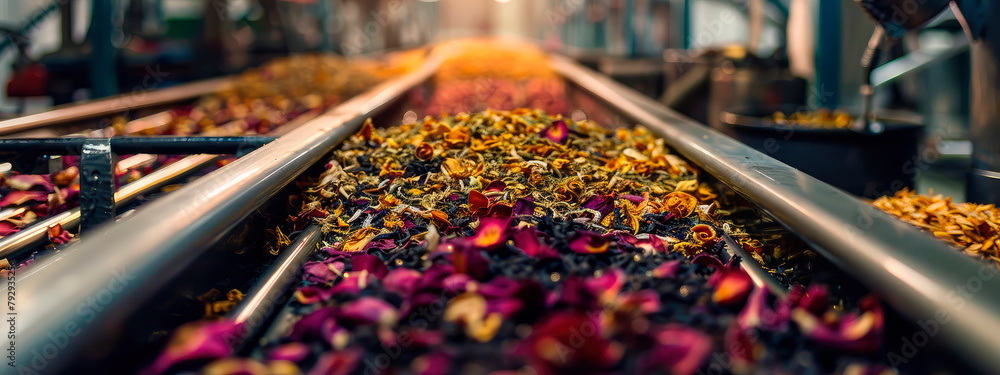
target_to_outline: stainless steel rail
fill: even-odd
[[[81,104],[74,104],[35,114],[14,118],[0,122],[0,135],[8,134],[71,122],[84,120],[140,108],[173,103],[220,91],[232,85],[233,77],[225,77],[174,86],[158,90],[144,91],[140,94],[128,94]]]
[[[747,273],[757,287],[765,288],[775,295],[782,297],[788,295],[788,290],[771,274],[766,270],[730,236],[726,234],[721,235],[726,246],[725,246],[722,252],[721,257],[724,262],[730,261],[733,257],[738,256],[741,258],[740,265]]]
[[[193,172],[203,169],[219,158],[219,155],[192,155],[171,164],[120,188],[114,195],[115,207],[120,208],[131,202],[140,195],[152,191]],[[0,239],[0,259],[18,255],[19,253],[33,245],[38,244],[46,238],[48,228],[57,224],[66,227],[78,226],[81,215],[80,207],[76,207],[32,224],[20,231]]]
[[[302,266],[317,249],[319,243],[322,239],[322,231],[318,225],[311,225],[301,232],[292,244],[285,249],[279,257],[247,294],[248,298],[226,316],[241,325],[240,334],[233,346],[237,347],[250,343],[246,341],[254,338],[261,329],[266,327],[265,323],[273,314],[281,309],[280,301],[282,296],[289,292],[289,288]]]
[[[973,260],[918,229],[892,217],[848,194],[784,164],[733,139],[672,111],[622,85],[564,58],[554,57],[553,66],[561,75],[662,136],[669,146],[770,213],[778,221],[810,243],[819,252],[878,292],[884,300],[915,321],[943,321],[939,332],[951,345],[988,373],[1000,373],[1000,307],[1000,284],[996,269]]]
[[[246,156],[142,208],[133,216],[116,224],[95,229],[93,236],[66,250],[66,255],[38,270],[34,276],[17,282],[17,318],[18,352],[25,356],[18,363],[18,370],[32,367],[30,354],[56,352],[56,356],[45,355],[46,372],[54,372],[69,363],[90,340],[116,327],[148,297],[181,271],[199,254],[308,167],[318,161],[342,140],[357,130],[366,118],[374,115],[415,86],[429,79],[439,64],[437,59],[428,59],[422,67],[411,73],[384,83],[346,102]],[[64,333],[71,338],[55,348],[50,336]]]

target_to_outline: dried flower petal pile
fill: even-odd
[[[489,108],[511,109],[523,107],[528,107],[541,109],[548,113],[566,113],[568,109],[568,104],[565,99],[566,95],[565,83],[560,78],[534,78],[521,82],[506,79],[494,78],[480,78],[472,80],[457,80],[446,83],[439,83],[431,99],[426,112],[431,113],[465,113],[482,111]]]
[[[442,56],[443,61],[434,78],[435,88],[426,112],[430,114],[449,114],[478,112],[488,109],[500,109],[531,108],[540,109],[550,114],[567,114],[568,107],[565,83],[548,65],[547,58],[543,52],[531,44],[509,41],[472,39],[447,43],[436,48],[432,53]]]
[[[335,151],[319,179],[300,182],[306,189],[291,202],[303,210],[290,220],[296,229],[315,221],[323,226],[327,245],[304,268],[304,279],[285,311],[300,317],[282,339],[267,343],[258,357],[235,358],[225,339],[242,328],[224,320],[194,323],[178,331],[164,352],[147,368],[148,375],[199,368],[205,374],[496,373],[552,374],[557,373],[879,373],[882,367],[865,359],[881,346],[884,318],[879,303],[867,299],[853,312],[831,310],[823,287],[795,288],[783,299],[755,285],[735,260],[725,265],[717,256],[724,245],[715,213],[717,195],[700,183],[695,170],[644,129],[608,131],[587,122],[576,122],[527,110],[465,114],[379,130],[370,123]]]
[[[171,117],[166,125],[139,130],[140,134],[190,135],[195,134],[223,136],[250,134],[264,134],[306,112],[331,107],[366,90],[400,69],[383,62],[350,60],[334,55],[296,55],[275,60],[258,68],[248,70],[241,74],[233,86],[218,93],[205,96],[192,106],[171,111]],[[114,134],[127,134],[135,130],[125,128],[125,121],[114,122]]]
[[[814,128],[847,128],[852,125],[853,120],[849,114],[841,111],[831,111],[827,109],[821,109],[816,111],[804,112],[795,112],[787,115],[782,112],[776,112],[769,117],[778,124]]]
[[[951,198],[940,195],[919,195],[908,189],[897,191],[893,197],[886,196],[876,199],[872,204],[876,207],[913,225],[928,231],[938,238],[964,250],[967,254],[991,261],[1000,267],[1000,211],[993,204],[985,205],[970,203],[953,203]]]
[[[411,52],[398,55],[387,62],[349,60],[333,55],[301,55],[277,59],[261,67],[249,70],[240,75],[232,88],[203,97],[192,106],[171,111],[169,120],[162,125],[144,128],[141,121],[136,123],[136,129],[129,128],[124,117],[114,118],[107,135],[203,135],[226,136],[264,134],[311,110],[328,108],[373,86],[388,76],[402,73],[413,68],[418,56]],[[63,157],[64,170],[48,175],[26,175],[16,174],[0,178],[0,234],[0,238],[16,232],[40,218],[57,213],[76,206],[76,198],[79,193],[78,157]],[[118,186],[132,182],[156,169],[180,159],[172,156],[160,156],[156,162],[142,167],[116,171]],[[54,243],[65,243],[71,234],[64,231],[52,237]]]

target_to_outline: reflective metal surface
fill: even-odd
[[[773,217],[808,242],[826,257],[879,292],[883,299],[915,321],[926,321],[948,316],[948,324],[941,325],[939,335],[989,373],[1000,373],[1000,325],[1000,282],[995,269],[971,259],[914,227],[892,217],[848,194],[777,161],[730,138],[660,106],[612,81],[563,58],[556,58],[552,65],[560,74],[662,136],[669,146],[770,213]]]
[[[250,298],[246,300],[228,314],[236,323],[241,324],[240,335],[241,344],[247,340],[255,337],[260,329],[266,327],[265,322],[279,310],[282,298],[289,290],[290,285],[294,282],[301,267],[313,253],[322,239],[322,232],[319,226],[313,225],[303,230],[289,247],[285,249],[279,257],[247,294]]]
[[[120,208],[130,203],[140,195],[162,187],[176,180],[206,167],[218,159],[219,155],[193,155],[168,165],[154,172],[120,188],[114,195],[116,208]],[[57,224],[66,227],[73,227],[78,225],[81,214],[79,206],[39,221],[13,234],[0,238],[0,259],[15,256],[46,239],[48,228]]]
[[[953,38],[953,43],[949,48],[941,50],[930,52],[923,50],[917,50],[909,53],[904,56],[884,64],[874,69],[871,75],[872,86],[875,88],[887,84],[904,75],[917,72],[936,64],[941,63],[969,49],[970,45],[969,39],[962,35]]]
[[[166,155],[173,154],[178,154],[182,155],[200,153],[225,154],[238,154],[247,153],[275,139],[269,136],[232,136],[228,137],[210,136],[128,136],[107,138],[111,152],[120,155],[142,153]],[[60,138],[30,138],[0,139],[0,149],[21,154],[32,154],[36,155],[45,154],[55,155],[78,154],[82,146],[89,142],[93,142],[95,138],[64,137]]]
[[[36,114],[24,116],[0,122],[0,135],[4,135],[68,122],[84,120],[114,114],[145,107],[167,104],[194,98],[222,90],[232,84],[232,78],[225,77],[175,86],[159,90],[129,94],[87,103],[71,105]]]
[[[432,59],[414,72],[384,83],[352,99],[246,156],[144,207],[128,220],[94,230],[95,236],[67,249],[64,257],[37,270],[35,276],[18,281],[18,350],[22,353],[42,352],[52,345],[50,335],[65,333],[72,336],[66,345],[58,348],[59,355],[48,360],[46,372],[59,370],[73,359],[75,353],[90,341],[89,335],[102,333],[118,325],[150,295],[150,291],[158,290],[232,226],[272,196],[359,127],[365,119],[431,76],[439,62]],[[18,362],[20,369],[32,366],[29,359]]]
[[[970,183],[967,187],[967,199],[971,202],[1000,204],[1000,193],[994,188],[998,186],[995,176],[1000,173],[1000,4],[994,1],[982,4],[982,13],[986,13],[988,21],[982,37],[974,42],[971,55],[972,65],[972,120],[970,128],[970,138],[973,142],[972,165],[973,169],[970,173]]]

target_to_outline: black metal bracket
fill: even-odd
[[[81,233],[113,219],[115,215],[115,167],[118,159],[117,155],[146,154],[184,155],[195,154],[232,154],[240,157],[276,139],[276,137],[257,136],[237,137],[190,137],[155,136],[151,137],[81,138],[36,138],[0,139],[0,150],[21,155],[80,155],[80,181]]]
[[[112,219],[115,215],[115,177],[114,170],[116,163],[116,156],[112,152],[111,141],[107,138],[101,139],[88,139],[82,144],[80,163],[80,193],[79,202],[81,209],[81,233],[85,232]]]

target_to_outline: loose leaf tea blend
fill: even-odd
[[[533,44],[510,41],[471,39],[446,43],[435,48],[432,53],[443,57],[443,61],[434,78],[435,89],[425,113],[432,114],[480,112],[487,109],[508,110],[525,107],[543,110],[550,114],[567,114],[568,107],[565,83],[548,65],[548,57]]]
[[[881,197],[872,202],[874,206],[908,223],[926,230],[939,239],[962,249],[965,253],[987,260],[1000,267],[1000,211],[993,204],[985,205],[970,203],[953,203],[951,198],[940,195],[919,195],[908,189],[903,189],[890,196]]]
[[[289,221],[296,230],[314,222],[322,225],[326,245],[303,268],[303,280],[285,311],[298,319],[281,340],[268,342],[254,358],[235,357],[225,341],[243,328],[226,320],[196,322],[179,330],[161,355],[146,370],[149,375],[194,368],[207,374],[492,373],[552,374],[557,373],[878,373],[885,368],[869,357],[881,346],[884,318],[879,302],[869,298],[850,311],[832,310],[823,286],[795,287],[784,299],[755,284],[739,265],[739,259],[723,264],[718,195],[699,179],[699,172],[642,127],[609,131],[593,124],[521,109],[429,118],[419,123],[378,129],[370,122],[333,152],[321,176],[298,182],[304,191],[289,202],[302,210]]]
[[[110,129],[105,129],[106,136],[125,135],[177,135],[230,136],[264,134],[307,112],[331,107],[374,86],[386,78],[412,70],[422,59],[422,54],[406,51],[384,61],[349,60],[336,55],[300,55],[276,59],[260,67],[248,70],[239,75],[232,86],[201,98],[192,105],[168,111],[169,118],[158,126],[141,127],[149,125],[142,121],[136,121],[131,129],[125,117],[117,117],[112,120]],[[62,158],[65,169],[50,175],[0,175],[0,210],[9,210],[0,215],[0,238],[12,234],[42,218],[76,207],[79,194],[78,156],[66,156]],[[130,183],[160,167],[181,159],[176,156],[160,155],[152,165],[116,171],[116,187]],[[61,228],[50,228],[50,243],[63,244],[73,237]]]

